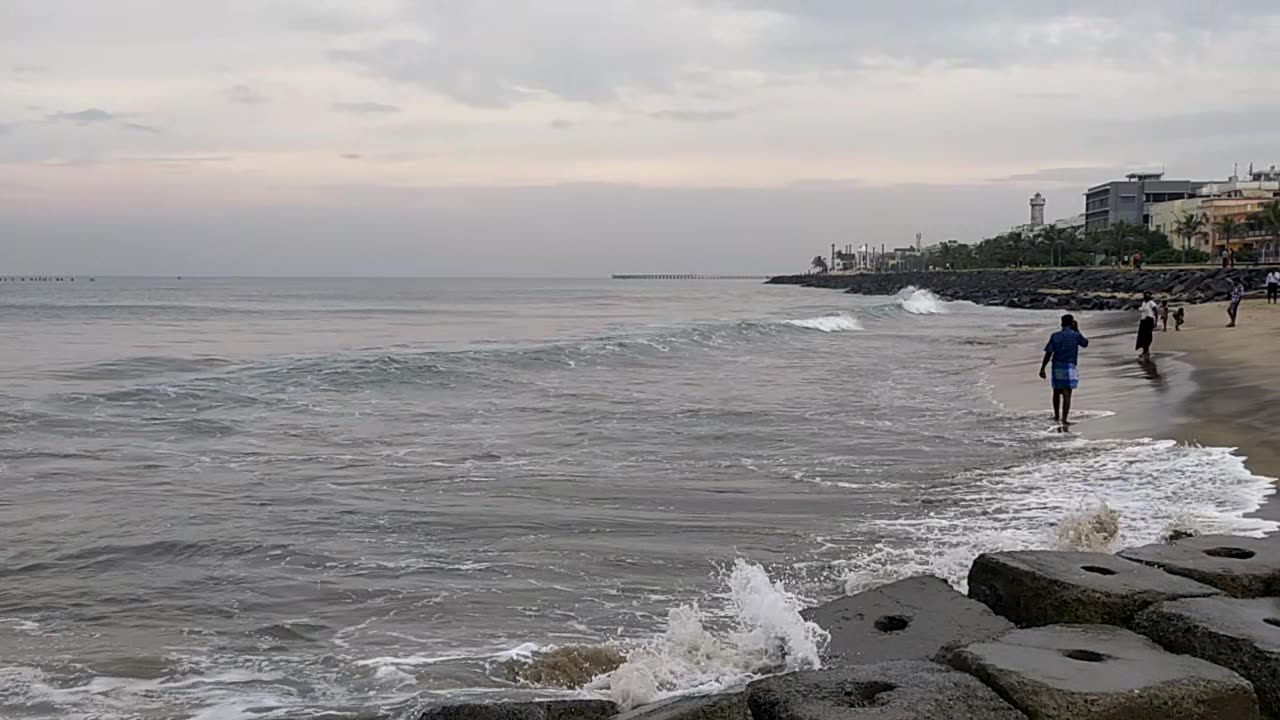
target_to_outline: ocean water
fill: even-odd
[[[816,666],[825,634],[797,614],[806,605],[913,573],[934,572],[962,587],[968,563],[981,550],[1071,545],[1104,549],[1154,540],[1174,525],[1244,534],[1274,529],[1249,515],[1272,489],[1227,448],[1181,446],[1161,440],[1053,434],[1044,413],[1011,412],[992,399],[992,369],[1009,347],[1053,329],[1053,315],[946,303],[919,289],[881,298],[735,282],[101,279],[89,284],[0,285],[0,718],[403,718],[423,702],[572,691],[511,685],[496,672],[499,662],[569,645],[610,646],[628,653],[628,663],[577,691],[633,703],[739,683],[769,669]],[[1078,418],[1085,424],[1114,410],[1096,407]]]

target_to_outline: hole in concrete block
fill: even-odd
[[[910,625],[911,617],[897,615],[879,617],[874,623],[874,627],[879,631],[885,634],[903,631]]]
[[[1117,575],[1116,571],[1108,568],[1097,566],[1084,566],[1080,568],[1087,572],[1106,576]]]
[[[1219,547],[1205,550],[1204,554],[1214,557],[1244,560],[1252,558],[1257,554],[1253,551],[1241,548],[1227,547]]]
[[[1280,627],[1280,618],[1267,618],[1263,620],[1266,624],[1278,627]]]
[[[1066,657],[1077,661],[1095,663],[1104,661],[1109,657],[1105,655],[1094,651],[1080,649],[1065,650],[1061,653]]]
[[[897,689],[896,685],[887,682],[877,681],[869,682],[855,682],[846,688],[846,695],[850,707],[868,707],[886,703],[887,699],[880,696]]]

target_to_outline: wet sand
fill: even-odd
[[[1225,303],[1186,307],[1186,323],[1181,331],[1156,332],[1151,362],[1139,362],[1133,345],[1137,322],[1136,313],[1102,313],[1079,315],[1082,330],[1091,341],[1090,347],[1081,351],[1081,387],[1074,395],[1073,416],[1080,413],[1070,431],[1089,437],[1139,437],[1168,438],[1188,443],[1236,448],[1254,474],[1275,478],[1280,477],[1280,305],[1266,305],[1264,300],[1251,298],[1242,305],[1237,328],[1226,328]],[[1045,341],[1058,325],[1058,313],[1038,312],[1031,316],[1043,320],[1043,327],[1029,332],[1027,343],[1012,348],[992,374],[996,401],[1015,410],[1044,410],[1046,425],[1052,425],[1051,390],[1037,375]],[[1255,515],[1280,522],[1280,503],[1273,497]],[[1112,413],[1102,418],[1091,416],[1100,410]]]

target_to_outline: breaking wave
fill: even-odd
[[[784,320],[784,324],[800,328],[815,330],[828,333],[863,330],[862,326],[856,318],[847,312],[833,314],[804,319],[790,320]]]
[[[607,691],[614,701],[626,709],[676,695],[708,693],[739,685],[767,673],[821,668],[821,654],[830,637],[826,631],[801,616],[800,611],[808,603],[771,578],[762,567],[738,558],[726,578],[728,625],[717,632],[714,618],[696,605],[683,605],[669,611],[664,633],[632,650],[623,666],[599,678],[592,688]]]
[[[917,315],[944,314],[948,312],[945,302],[932,292],[926,289],[921,289],[914,286],[909,286],[899,292],[897,298],[897,304],[906,312]]]

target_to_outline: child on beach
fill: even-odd
[[[1175,323],[1175,331],[1180,331],[1181,326],[1185,323],[1185,310],[1183,307],[1179,307],[1174,311],[1173,315]]]
[[[1159,313],[1159,318],[1162,324],[1162,331],[1167,332],[1170,311],[1169,310],[1168,300],[1162,300],[1160,304]]]

